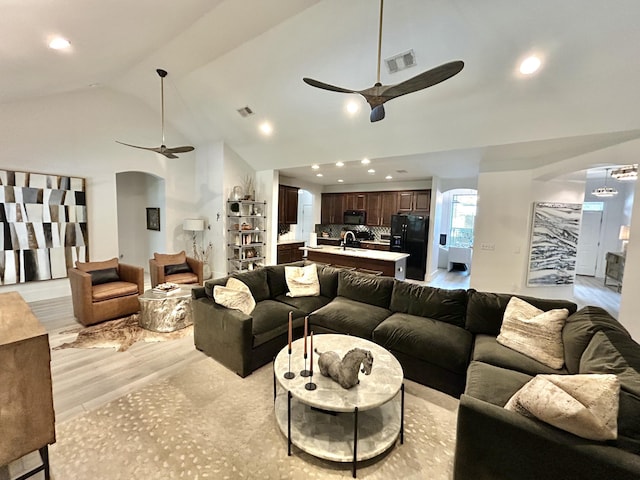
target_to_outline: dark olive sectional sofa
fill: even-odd
[[[271,360],[287,342],[288,314],[292,311],[295,338],[301,337],[304,317],[308,315],[313,333],[342,333],[369,339],[385,347],[399,359],[407,378],[460,398],[456,444],[454,476],[455,480],[488,479],[640,479],[640,347],[620,324],[601,308],[587,307],[578,311],[575,304],[567,301],[517,296],[542,310],[568,308],[570,315],[563,331],[565,365],[562,370],[554,370],[533,359],[501,345],[496,340],[510,295],[468,290],[447,290],[417,285],[388,278],[338,269],[328,266],[318,266],[320,296],[288,298],[283,264],[233,275],[249,286],[257,306],[250,315],[222,307],[213,301],[213,287],[226,284],[227,278],[206,281],[205,286],[193,290],[194,338],[195,346],[243,377]],[[620,373],[621,387],[618,440],[605,442],[587,440],[503,408],[511,396],[536,374],[610,373]],[[304,261],[290,265],[303,266]]]

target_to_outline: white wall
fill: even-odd
[[[627,250],[620,308],[620,321],[630,332],[635,340],[640,343],[640,316],[638,313],[640,310],[640,300],[637,293],[640,292],[640,200],[633,204],[632,216],[635,220],[630,222],[630,239]],[[634,196],[638,192],[640,181],[636,181],[634,186]]]
[[[177,245],[173,236],[176,227],[193,207],[194,154],[182,155],[180,159],[170,160],[148,151],[135,149],[117,144],[115,140],[147,146],[156,146],[160,144],[159,114],[138,100],[99,87],[84,91],[4,104],[0,110],[0,168],[43,173],[78,176],[86,178],[90,261],[119,256],[117,209],[116,173],[127,171],[146,172],[166,179],[166,211],[164,235],[168,249]],[[0,286],[0,292],[16,290],[28,301],[70,294],[68,279],[62,279],[16,285]],[[182,145],[189,142],[168,125],[165,133],[169,142]]]

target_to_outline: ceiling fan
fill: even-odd
[[[362,95],[371,107],[370,122],[376,122],[385,118],[384,103],[397,97],[421,90],[439,83],[452,77],[461,71],[464,66],[464,62],[459,60],[446,63],[424,72],[398,84],[392,85],[382,85],[380,81],[381,48],[382,36],[383,6],[384,0],[380,0],[380,15],[377,58],[377,80],[373,87],[361,90],[355,90],[339,87],[306,77],[302,80],[309,85],[322,89],[342,93],[356,93]]]
[[[165,145],[164,122],[164,79],[167,75],[167,71],[158,68],[156,71],[160,77],[161,81],[161,106],[162,118],[161,116],[162,124],[162,144],[158,147],[143,147],[125,143],[116,140],[117,143],[135,148],[137,148],[152,151],[161,154],[170,159],[179,158],[175,153],[186,153],[194,150],[193,146],[168,147]]]

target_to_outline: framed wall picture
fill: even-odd
[[[146,215],[147,229],[150,230],[160,231],[160,208],[146,208]]]

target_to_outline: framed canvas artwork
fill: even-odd
[[[146,208],[146,215],[147,229],[150,230],[160,231],[160,208]]]

